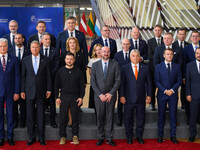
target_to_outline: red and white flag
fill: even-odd
[[[79,31],[83,32],[86,36],[87,31],[87,27],[86,22],[85,13],[83,11],[83,13],[80,24]]]

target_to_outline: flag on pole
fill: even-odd
[[[79,28],[77,19],[76,22],[76,24],[75,29],[78,30]],[[74,10],[73,15],[76,19],[76,17],[76,14]]]
[[[100,28],[100,24],[98,18],[96,18],[95,28],[94,29],[98,37],[101,36]]]
[[[94,34],[94,24],[92,16],[92,12],[90,11],[89,19],[87,27],[87,32],[90,37],[92,37]]]
[[[86,20],[84,11],[83,13],[80,24],[79,31],[83,32],[86,36],[87,31]]]
[[[68,10],[65,16],[65,21],[64,30],[67,30],[67,18],[69,15],[69,13]]]

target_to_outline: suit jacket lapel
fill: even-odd
[[[8,53],[8,56],[6,66],[5,72],[6,72],[10,65],[11,61],[10,55]]]
[[[139,67],[138,76],[137,80],[139,80],[141,75],[143,71],[143,67],[142,64],[139,63]]]
[[[44,55],[43,52],[43,47],[41,47],[40,52],[40,54]]]
[[[169,75],[167,68],[164,61],[163,63],[162,61],[162,66],[164,74],[166,74],[169,79],[168,80],[169,82],[170,80],[169,81],[170,78],[171,71]]]
[[[194,49],[191,43],[190,48],[190,52],[191,50],[190,54],[192,55],[192,58],[195,58],[195,54]]]
[[[104,44],[102,36],[100,38],[100,43],[103,47],[104,45]]]
[[[43,55],[40,55],[40,59],[39,66],[37,73],[38,74],[42,67],[44,60]]]
[[[102,61],[101,59],[98,63],[98,67],[100,70],[100,76],[102,76],[104,78],[103,70]]]
[[[131,64],[130,62],[129,66],[130,70],[129,68],[131,78],[136,81],[135,75]],[[134,78],[133,79],[133,77],[134,77]]]

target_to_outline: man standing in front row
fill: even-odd
[[[139,63],[140,61],[140,53],[138,49],[133,49],[130,54],[130,58],[131,62],[121,68],[121,83],[119,95],[120,95],[120,102],[124,104],[124,116],[125,126],[127,138],[127,143],[132,145],[133,141],[133,118],[134,112],[136,109],[136,135],[138,143],[143,144],[144,142],[142,138],[144,129],[145,115],[145,100],[148,105],[151,101],[152,89],[151,77],[149,69],[149,67],[141,63]]]
[[[48,61],[48,60],[49,59],[42,55],[40,55],[40,45],[38,41],[32,41],[31,45],[31,51],[32,55],[30,55],[24,58],[22,62],[21,81],[21,97],[22,99],[26,99],[27,117],[27,127],[29,139],[27,143],[28,146],[31,145],[36,142],[36,134],[35,123],[37,123],[37,129],[40,145],[46,145],[44,138],[45,138],[45,122],[44,105],[45,99],[50,97],[51,95],[51,90],[52,86],[51,79],[51,74]]]
[[[84,95],[85,95],[84,77],[82,72],[78,67],[74,66],[75,61],[74,54],[70,52],[69,51],[66,55],[65,60],[66,65],[58,70],[55,81],[55,90],[56,103],[61,106],[60,107],[60,122],[59,133],[61,138],[60,139],[60,144],[62,145],[66,143],[66,132],[67,120],[69,108],[70,108],[72,117],[72,128],[73,140],[73,144],[79,144],[78,136],[79,128],[79,108],[82,104]],[[59,90],[61,90],[61,94],[59,97]]]
[[[105,127],[107,139],[109,144],[112,146],[116,145],[114,141],[112,140],[113,136],[113,128],[114,108],[116,100],[116,93],[120,85],[120,70],[119,66],[117,62],[110,59],[110,49],[106,46],[101,49],[102,59],[93,64],[91,74],[91,85],[93,89],[95,94],[94,95],[95,105],[97,113],[97,124],[98,128],[97,135],[99,139],[97,143],[95,144],[98,146],[102,145],[104,142],[105,137],[104,128]]]
[[[169,107],[170,123],[170,136],[171,136],[170,140],[174,143],[178,143],[177,139],[176,138],[176,116],[178,100],[178,89],[182,82],[182,79],[180,65],[173,62],[172,63],[174,52],[171,48],[167,48],[164,52],[163,56],[165,60],[161,63],[156,66],[154,75],[155,77],[155,84],[158,89],[157,95],[158,103],[158,143],[162,143],[163,141],[164,128],[165,120],[165,115],[167,103],[168,103]]]

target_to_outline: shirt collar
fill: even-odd
[[[5,58],[9,57],[8,56],[8,53],[4,54]],[[0,56],[1,58],[3,54],[0,54]]]
[[[35,55],[34,57],[32,54],[32,59],[35,59]],[[37,56],[36,57],[39,58],[40,58],[40,54]]]
[[[68,34],[70,38],[71,36],[71,32],[73,32],[73,37],[75,37],[75,28],[73,31],[69,31],[68,29]]]
[[[167,66],[168,62],[170,65],[171,67],[172,62],[169,62],[164,61],[166,66]]]
[[[24,46],[23,46],[20,48],[16,46],[15,45],[15,49],[18,50],[19,49],[23,51],[24,50]]]

